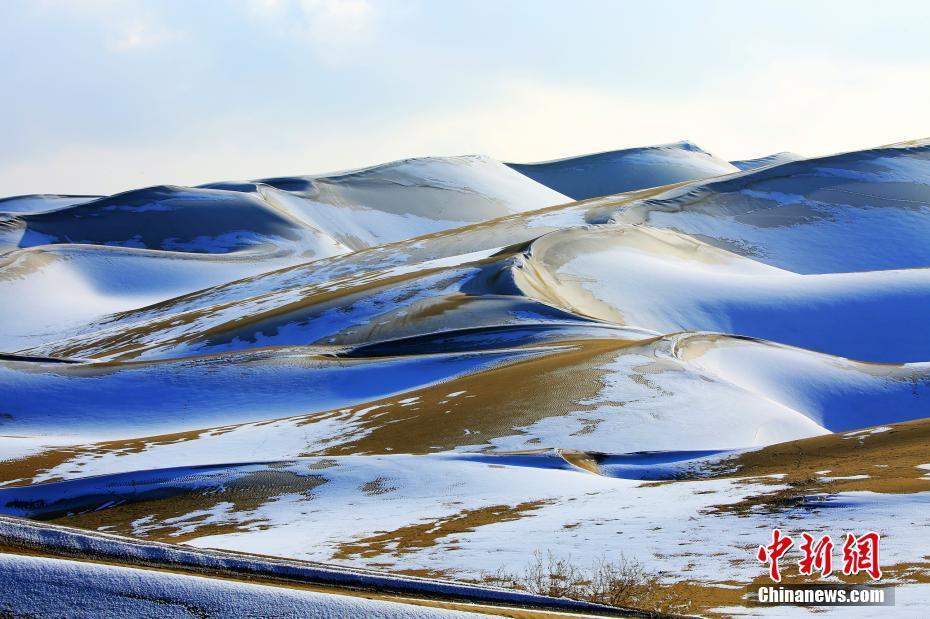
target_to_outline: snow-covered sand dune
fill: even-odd
[[[731,164],[741,170],[747,170],[805,159],[802,155],[790,152],[780,152],[765,156],[751,159],[730,161]]]
[[[761,575],[753,552],[762,526],[882,530],[900,583],[923,569],[914,536],[926,535],[925,420],[930,418],[930,242],[930,140],[812,159],[780,155],[730,165],[687,143],[623,151],[529,166],[506,165],[483,156],[413,159],[344,173],[140,190],[107,197],[26,196],[0,202],[0,512],[200,546],[471,578],[486,570],[519,568],[535,550],[563,549],[586,561],[620,548],[673,580],[712,588],[719,607],[742,603],[732,589]],[[696,559],[694,545],[713,542],[725,546],[715,558]],[[914,586],[914,600],[930,600],[926,585]]]
[[[38,195],[30,195],[16,196],[0,199],[0,213],[36,214],[49,212],[93,201],[103,196],[76,196],[48,194],[40,194]]]
[[[105,197],[61,196],[20,196],[0,201],[0,295],[14,300],[0,310],[27,317],[11,323],[0,339],[0,350],[19,350],[60,338],[110,314],[143,307],[224,283],[289,266],[512,214],[572,201],[487,157],[438,157],[403,161],[337,174],[275,179],[238,183],[216,183],[196,188],[166,186],[146,188]],[[74,307],[72,313],[50,311],[65,302]]]
[[[683,331],[713,331],[751,336],[854,359],[882,362],[925,361],[930,350],[930,334],[924,327],[930,302],[930,268],[799,275],[720,249],[687,235],[649,227],[620,225],[583,230],[568,230],[550,234],[534,242],[519,271],[525,292],[566,310],[613,323],[639,327],[659,333]]]
[[[78,616],[164,616],[172,610],[204,617],[272,616],[277,617],[470,617],[503,616],[592,617],[640,617],[646,614],[630,609],[620,610],[593,603],[539,595],[496,587],[396,574],[330,564],[283,559],[180,546],[0,516],[0,537],[6,550],[38,550],[53,557],[26,557],[14,554],[0,554],[0,573],[16,572],[9,582],[32,585],[7,587],[0,594],[0,609],[22,613],[25,604],[35,616],[57,616],[47,611],[57,602],[73,604]],[[70,559],[90,555],[97,563],[84,563]],[[260,579],[261,585],[243,583]]]
[[[770,265],[798,273],[825,273],[930,267],[930,245],[925,241],[930,230],[930,139],[860,151],[790,162],[679,187],[621,212],[616,220],[676,230]]]
[[[684,141],[675,143],[605,152],[536,163],[507,163],[511,168],[561,193],[580,200],[721,175],[736,172],[739,168],[706,152],[691,142]]]
[[[484,612],[461,612],[402,603],[264,585],[51,558],[0,554],[0,568],[5,585],[0,593],[0,611],[12,616],[59,617],[65,611],[68,617],[95,619],[100,618],[189,616],[220,617],[266,616],[320,618],[360,616],[378,618],[408,617],[428,619],[488,617]]]
[[[524,211],[570,202],[570,198],[515,172],[500,162],[484,156],[411,158],[371,167],[332,174],[266,179],[248,182],[214,183],[207,187],[258,193],[266,200],[312,227],[325,231],[335,239],[355,250],[409,238]]]

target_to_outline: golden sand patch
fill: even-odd
[[[35,478],[77,458],[100,457],[107,455],[125,455],[144,452],[148,448],[195,440],[207,434],[214,436],[222,435],[246,424],[239,424],[214,428],[165,434],[148,437],[107,441],[63,447],[55,447],[22,458],[0,461],[0,483],[5,483],[6,487],[26,485],[34,482]],[[64,478],[56,475],[42,481],[47,482],[59,481]]]
[[[390,453],[425,453],[448,450],[467,445],[485,445],[492,439],[519,433],[515,428],[528,426],[542,419],[577,411],[593,410],[597,406],[580,402],[594,399],[603,387],[604,367],[620,350],[642,342],[608,339],[561,342],[557,350],[445,382],[370,403],[366,407],[369,411],[354,421],[353,428],[360,438],[302,455],[348,455]],[[416,398],[414,402],[399,402]]]
[[[742,514],[755,507],[772,510],[797,504],[812,494],[828,494],[851,491],[867,491],[883,493],[909,493],[930,491],[930,472],[916,467],[930,463],[930,419],[885,425],[888,430],[866,430],[832,434],[782,443],[743,453],[715,464],[710,475],[716,478],[745,478],[752,483],[787,485],[787,488],[748,497],[733,505],[717,506],[717,510]]]
[[[515,428],[527,426],[547,417],[591,410],[596,405],[580,403],[595,398],[602,389],[606,365],[623,349],[650,342],[612,339],[565,340],[557,345],[527,346],[525,350],[539,350],[538,354],[515,361],[505,361],[491,368],[437,384],[345,408],[288,417],[138,438],[53,448],[22,459],[0,462],[0,481],[13,486],[30,484],[38,476],[69,462],[77,468],[81,464],[78,459],[136,454],[160,446],[192,441],[209,436],[218,436],[244,428],[287,421],[300,426],[338,418],[345,421],[346,427],[340,441],[319,446],[311,445],[299,456],[363,455],[393,453],[431,453],[468,445],[486,445],[491,439],[520,433]],[[59,475],[43,481],[56,481],[63,478]]]
[[[409,525],[356,540],[340,544],[333,556],[333,560],[343,560],[355,557],[370,558],[388,554],[399,556],[425,548],[437,545],[441,539],[458,534],[473,532],[476,528],[493,524],[517,520],[549,503],[544,500],[536,500],[513,505],[496,505],[473,509],[467,509],[452,515],[413,525]]]
[[[132,493],[80,497],[75,501],[60,506],[50,505],[46,514],[37,514],[36,519],[85,529],[98,530],[139,538],[179,543],[200,537],[262,528],[265,524],[261,519],[240,516],[252,512],[276,497],[288,494],[309,495],[328,480],[318,475],[298,475],[289,471],[261,470],[236,478],[223,481],[222,486],[204,489],[171,488],[170,483],[153,490]],[[230,518],[225,520],[217,516],[216,507],[226,503],[230,504]]]

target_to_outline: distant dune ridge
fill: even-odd
[[[687,140],[670,144],[613,151],[536,163],[507,163],[510,167],[549,187],[578,200],[710,177],[737,171],[738,167],[714,156]]]
[[[741,170],[747,170],[794,161],[805,159],[802,155],[790,152],[780,152],[757,158],[731,161],[730,163]]]
[[[421,158],[331,174],[139,189],[110,196],[18,196],[0,201],[0,512],[151,540],[451,578],[480,579],[485,571],[522,569],[533,552],[557,549],[587,561],[619,547],[679,587],[701,587],[687,613],[742,605],[738,587],[762,574],[747,546],[763,543],[770,527],[828,532],[880,529],[889,578],[898,578],[901,608],[930,604],[930,569],[919,541],[928,535],[926,457],[920,450],[930,411],[930,139],[816,158],[786,153],[727,163],[689,142],[620,150],[533,164],[503,163],[484,156]],[[10,560],[3,570],[92,570],[97,568]],[[696,560],[690,543],[715,543],[715,554]],[[184,581],[192,596],[207,584]],[[150,582],[135,593],[155,596]],[[359,604],[340,598],[335,609]]]

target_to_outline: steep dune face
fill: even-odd
[[[924,486],[911,469],[925,461],[900,462],[855,497],[835,488],[823,463],[779,486],[780,464],[766,461],[762,479],[732,479],[730,467],[791,450],[774,444],[825,444],[859,482],[876,472],[852,470],[864,440],[930,418],[930,338],[924,325],[930,300],[930,142],[923,141],[816,159],[763,158],[740,172],[687,144],[612,153],[529,168],[552,172],[568,195],[622,194],[577,202],[494,160],[478,156],[409,160],[338,174],[219,184],[197,188],[152,188],[104,198],[32,197],[7,200],[0,235],[0,487],[0,512],[169,541],[300,558],[479,577],[494,549],[505,567],[521,570],[532,550],[563,549],[590,560],[617,543],[669,577],[721,585],[716,607],[736,604],[731,581],[750,582],[759,571],[746,540],[774,526],[832,532],[877,527],[896,540],[884,549],[904,574],[912,574],[920,545],[906,536],[926,536]],[[681,532],[685,520],[691,533],[722,548],[699,574]],[[920,440],[883,441],[889,455],[902,444],[918,459]],[[774,491],[791,500],[761,499]]]
[[[680,142],[670,144],[621,150],[536,163],[507,163],[511,168],[559,192],[579,200],[711,177],[736,172],[739,168],[704,151],[690,142]]]

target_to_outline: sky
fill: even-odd
[[[330,172],[417,156],[482,153],[505,161],[527,162],[687,139],[728,160],[789,150],[811,157],[930,136],[930,36],[930,1],[875,1],[583,0],[7,0],[0,3],[0,196],[34,193],[105,194],[156,184],[194,185],[213,181]]]

